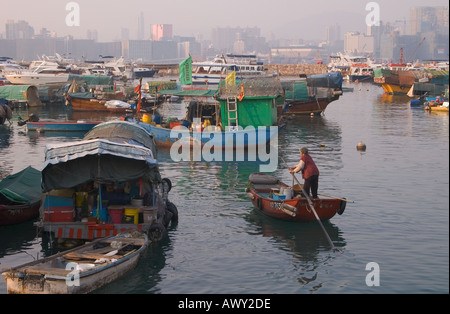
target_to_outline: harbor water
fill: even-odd
[[[409,97],[386,95],[379,86],[359,83],[345,85],[355,89],[330,104],[322,116],[289,118],[286,128],[278,134],[278,169],[272,173],[288,184],[292,184],[292,178],[281,158],[291,165],[298,163],[300,146],[308,147],[320,170],[319,193],[351,200],[342,215],[337,215],[323,225],[339,252],[333,252],[318,222],[302,224],[279,221],[262,215],[252,205],[245,192],[249,174],[260,170],[258,162],[192,161],[173,162],[168,151],[158,151],[162,177],[170,178],[174,185],[168,197],[178,207],[179,223],[169,228],[168,237],[149,248],[132,272],[93,293],[148,294],[395,294],[401,293],[424,294],[449,293],[449,114],[426,112],[423,107],[411,107]],[[44,149],[46,144],[80,139],[78,135],[29,133],[17,124],[18,116],[26,117],[32,111],[42,118],[95,119],[111,120],[117,116],[98,116],[93,113],[75,114],[61,103],[33,109],[18,108],[14,111],[13,124],[0,126],[0,179],[30,165],[41,170],[44,160]],[[0,227],[0,268],[9,268],[49,254],[49,246],[30,221],[19,225]],[[183,116],[184,103],[166,103],[162,109],[164,115]],[[6,282],[0,279],[0,294],[6,294]],[[362,140],[366,145],[366,151],[359,151],[356,147]]]

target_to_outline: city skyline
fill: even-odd
[[[129,0],[126,4],[126,9],[110,1],[97,0],[93,3],[86,0],[72,1],[79,6],[79,25],[68,26],[66,18],[74,12],[65,8],[71,1],[43,0],[39,2],[25,1],[27,5],[16,3],[9,4],[0,13],[0,33],[5,35],[5,25],[8,20],[23,20],[29,23],[38,34],[43,27],[55,33],[59,36],[71,35],[75,38],[86,38],[87,32],[95,30],[98,34],[98,40],[104,42],[121,40],[122,29],[129,29],[131,38],[137,38],[142,32],[141,20],[145,21],[144,28],[146,39],[150,38],[150,24],[173,24],[173,35],[198,37],[210,39],[212,29],[220,27],[257,27],[261,29],[261,36],[291,39],[318,40],[326,40],[326,27],[337,23],[341,30],[341,36],[349,31],[366,32],[366,16],[372,12],[365,7],[374,3],[379,6],[379,15],[382,22],[410,21],[410,8],[424,6],[441,6],[448,7],[448,2],[443,0],[421,1],[415,0],[407,1],[403,0],[395,2],[384,0],[374,2],[357,0],[347,0],[339,6],[334,0],[321,0],[311,3],[289,0],[278,0],[275,7],[272,1],[261,0],[257,1],[242,1],[230,0],[220,5],[204,0],[183,1],[177,0],[149,5],[147,1]]]

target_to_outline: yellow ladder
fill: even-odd
[[[237,103],[237,97],[228,97],[227,100],[227,104],[228,124],[231,129],[233,123],[234,123],[237,129],[238,123]]]

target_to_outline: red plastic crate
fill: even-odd
[[[74,220],[74,211],[73,213],[74,208],[71,206],[64,207],[62,206],[58,206],[60,207],[56,207],[44,208],[44,221],[53,222],[73,222]]]

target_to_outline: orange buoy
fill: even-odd
[[[356,147],[358,151],[365,151],[366,149],[366,144],[364,144],[361,140],[357,145]]]

